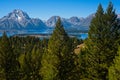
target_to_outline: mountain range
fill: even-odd
[[[1,18],[0,21],[0,30],[33,30],[46,31],[50,31],[50,32],[54,29],[55,25],[55,24],[57,21],[59,17],[60,16],[53,16],[47,20],[45,21],[40,20],[42,19],[34,18],[30,18],[28,14],[25,12],[21,10],[17,9],[14,10],[7,15]],[[92,19],[95,15],[96,14],[93,14],[89,15],[89,16],[85,18],[81,17],[80,18],[75,16],[71,17],[67,19],[68,18],[61,18],[62,23],[66,31],[70,32],[81,31],[81,32],[88,31],[90,23]],[[120,15],[117,16],[120,17]]]
[[[10,13],[6,16],[4,16],[4,17],[0,19],[0,29],[5,30],[9,30],[13,29],[17,30],[26,29],[42,29],[46,27],[46,26],[43,22],[42,20],[34,18],[30,18],[27,13],[22,11],[23,10],[14,10],[14,11]]]

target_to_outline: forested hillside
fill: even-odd
[[[100,3],[96,12],[95,16],[92,20],[90,25],[90,29],[88,33],[88,38],[84,40],[82,40],[75,38],[70,38],[67,33],[66,33],[62,24],[61,21],[60,16],[56,24],[56,26],[50,39],[41,39],[33,37],[17,37],[19,36],[11,37],[7,37],[6,33],[4,32],[2,37],[0,37],[0,80],[119,80],[120,78],[120,63],[119,65],[120,59],[120,20],[118,19],[112,3],[110,2],[106,10],[103,9],[101,4]],[[81,45],[79,52],[75,53],[75,49],[77,48],[77,45]]]

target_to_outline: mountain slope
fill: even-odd
[[[21,29],[28,29],[26,30],[31,29],[41,29],[46,28],[46,25],[39,19],[35,19],[31,18],[27,15],[28,14],[24,12],[21,10],[16,10],[18,9],[15,10],[7,15],[8,16],[4,16],[4,17],[0,19],[0,29],[6,29],[4,30],[8,29],[6,30],[13,29],[18,29],[16,30]]]
[[[14,9],[16,10],[12,10],[14,11],[10,13],[6,16],[5,16],[0,19],[0,30],[36,30],[41,31],[52,32],[59,17],[60,16],[53,16],[46,21],[43,21],[39,19],[35,18],[30,18],[27,13],[21,10],[17,9]],[[85,18],[81,17],[78,17],[74,16],[67,19],[68,18],[61,18],[62,23],[66,31],[71,32],[87,32],[89,30],[89,26],[91,21],[94,16],[95,18],[95,14],[93,14],[89,15],[89,16]],[[118,18],[120,18],[120,14],[118,14]]]
[[[66,31],[71,32],[80,32],[78,31],[87,32],[89,28],[89,26],[91,21],[94,16],[93,14],[91,15],[86,18],[80,17],[82,18],[75,17],[75,16],[68,19],[64,18],[61,18],[62,23]],[[51,28],[54,28],[56,23],[59,16],[53,16],[46,21],[46,25]]]

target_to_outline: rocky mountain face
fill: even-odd
[[[57,21],[59,17],[60,16],[53,16],[46,21],[43,21],[39,19],[35,18],[30,18],[27,13],[21,10],[17,9],[15,9],[15,10],[7,15],[0,19],[0,30],[43,30],[52,31],[54,28]],[[74,16],[67,19],[68,18],[61,18],[62,23],[66,31],[70,32],[81,31],[87,31],[89,30],[89,26],[91,21],[94,16],[95,18],[95,14],[93,14],[89,15],[89,16],[85,18],[82,17],[78,18],[80,17],[76,17]],[[120,14],[119,13],[118,18],[120,18]]]
[[[77,31],[88,31],[90,23],[92,19],[95,15],[93,14],[91,15],[87,16],[89,17],[83,18],[84,17],[79,18],[74,16],[75,17],[70,17],[69,19],[63,18],[61,18],[61,20],[65,29],[70,32]],[[60,17],[58,16],[52,16],[51,18],[47,20],[45,24],[49,27],[55,28],[53,27],[55,27],[55,23],[56,23],[58,18]]]
[[[68,19],[64,18],[61,18],[63,25],[67,27],[67,26],[72,27],[80,26],[87,27],[88,27],[91,21],[94,16],[94,14],[91,15],[86,18],[81,18],[83,17],[80,18],[76,17],[72,17]],[[54,27],[56,22],[57,22],[57,20],[59,16],[52,16],[51,18],[47,20],[46,25],[50,27]]]
[[[39,19],[30,18],[27,13],[22,11],[23,10],[14,10],[14,11],[10,13],[6,16],[4,16],[4,17],[0,19],[0,29],[8,29],[6,30],[13,29],[41,29],[46,27],[46,25]]]

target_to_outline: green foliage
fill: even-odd
[[[37,38],[33,37],[12,37],[8,38],[4,32],[4,34],[2,38],[0,38],[1,42],[0,40],[0,80],[41,80],[41,77],[39,73],[39,69],[41,68],[41,58],[43,54],[45,46],[46,48],[47,46],[47,41],[49,40],[43,39],[45,40],[41,41]]]
[[[0,43],[0,75],[2,76],[0,76],[2,79],[0,80],[5,80],[3,79],[8,80],[18,79],[18,73],[17,75],[18,71],[17,73],[18,69],[18,60],[17,62],[16,58],[15,54],[14,54],[10,43],[8,38],[6,34],[4,33]]]
[[[31,37],[12,37],[8,38],[5,33],[4,33],[2,37],[0,37],[0,80],[109,80],[119,80],[120,78],[120,67],[119,63],[120,57],[120,49],[119,47],[119,51],[117,50],[118,48],[118,44],[120,44],[120,27],[119,22],[120,20],[117,19],[117,15],[115,14],[115,10],[113,10],[113,6],[111,2],[110,2],[106,11],[104,11],[101,4],[98,7],[98,9],[92,21],[91,20],[90,29],[88,35],[88,40],[87,38],[84,42],[75,38],[69,38],[69,37],[65,31],[61,22],[60,17],[58,20],[56,24],[56,26],[50,39],[46,39],[40,40],[39,38]],[[82,43],[84,44],[84,48],[81,48],[80,53],[81,54],[76,54],[75,55],[74,50],[77,46],[81,44]]]
[[[32,80],[41,80],[41,77],[39,73],[39,69],[41,68],[41,61],[42,53],[43,53],[41,48],[41,52],[39,48],[38,50],[38,47],[35,45],[31,51],[30,53],[28,50],[28,53],[22,54],[21,55],[19,58],[19,61],[21,65],[21,80],[29,80],[27,79]]]
[[[82,53],[87,52],[83,55],[86,57],[83,57],[86,62],[85,63],[84,67],[81,68],[84,70],[85,70],[85,73],[84,71],[83,76],[87,77],[89,79],[97,80],[101,80],[105,79],[104,80],[108,79],[108,68],[112,63],[115,56],[117,52],[116,53],[117,49],[117,46],[120,34],[119,32],[119,28],[117,20],[117,17],[114,10],[113,11],[113,6],[111,2],[110,2],[108,6],[107,10],[105,13],[104,11],[101,4],[98,7],[98,9],[90,25],[90,29],[88,34],[88,38],[85,43],[86,43],[87,47],[86,46],[86,51],[85,51]],[[87,75],[87,76],[85,75],[86,73]]]
[[[100,64],[102,64],[101,60],[100,59],[105,57],[102,57],[103,53],[101,52],[103,51],[102,48],[104,48],[103,41],[104,39],[101,37],[104,36],[102,28],[103,29],[104,29],[103,22],[104,16],[104,12],[102,7],[100,3],[99,7],[98,5],[98,9],[95,15],[95,19],[94,17],[93,19],[90,26],[90,30],[88,36],[88,40],[86,41],[87,47],[88,51],[87,49],[87,54],[85,54],[86,58],[85,56],[86,60],[85,59],[86,63],[86,69],[88,76],[86,76],[90,79],[95,79],[93,80],[98,79],[103,79],[103,76],[107,76],[105,74],[101,75],[102,74],[98,72],[102,70],[100,66]]]
[[[77,73],[76,68],[75,59],[78,58],[74,55],[73,50],[73,46],[72,42],[73,42],[71,38],[70,40],[68,36],[65,31],[66,30],[64,30],[60,20],[60,18],[59,18],[56,24],[55,30],[54,31],[48,43],[48,49],[46,49],[46,51],[43,56],[42,60],[41,64],[42,62],[42,67],[40,71],[41,74],[43,78],[43,80],[76,80],[80,78],[76,77],[74,76],[79,76],[75,74]]]
[[[64,53],[62,57],[59,57],[60,62],[58,68],[59,72],[58,75],[60,80],[78,80],[80,77],[80,72],[79,65],[78,56],[73,52],[74,50],[72,46],[73,46],[71,39],[66,43],[66,46],[64,46],[62,51],[60,52]]]
[[[112,65],[111,67],[110,65],[109,72],[109,80],[120,80],[120,48],[119,46],[118,55],[115,57],[114,62]]]
[[[57,21],[55,29],[48,43],[48,48],[44,54],[43,56],[42,63],[42,67],[41,72],[40,72],[43,77],[43,80],[51,80],[55,79],[56,75],[57,77],[58,72],[59,72],[57,68],[58,68],[59,62],[60,62],[59,57],[60,55],[61,57],[65,54],[61,53],[61,52],[64,46],[65,45],[68,38],[68,37],[65,31],[64,30],[62,24],[61,26],[61,22],[59,18],[58,21]]]

